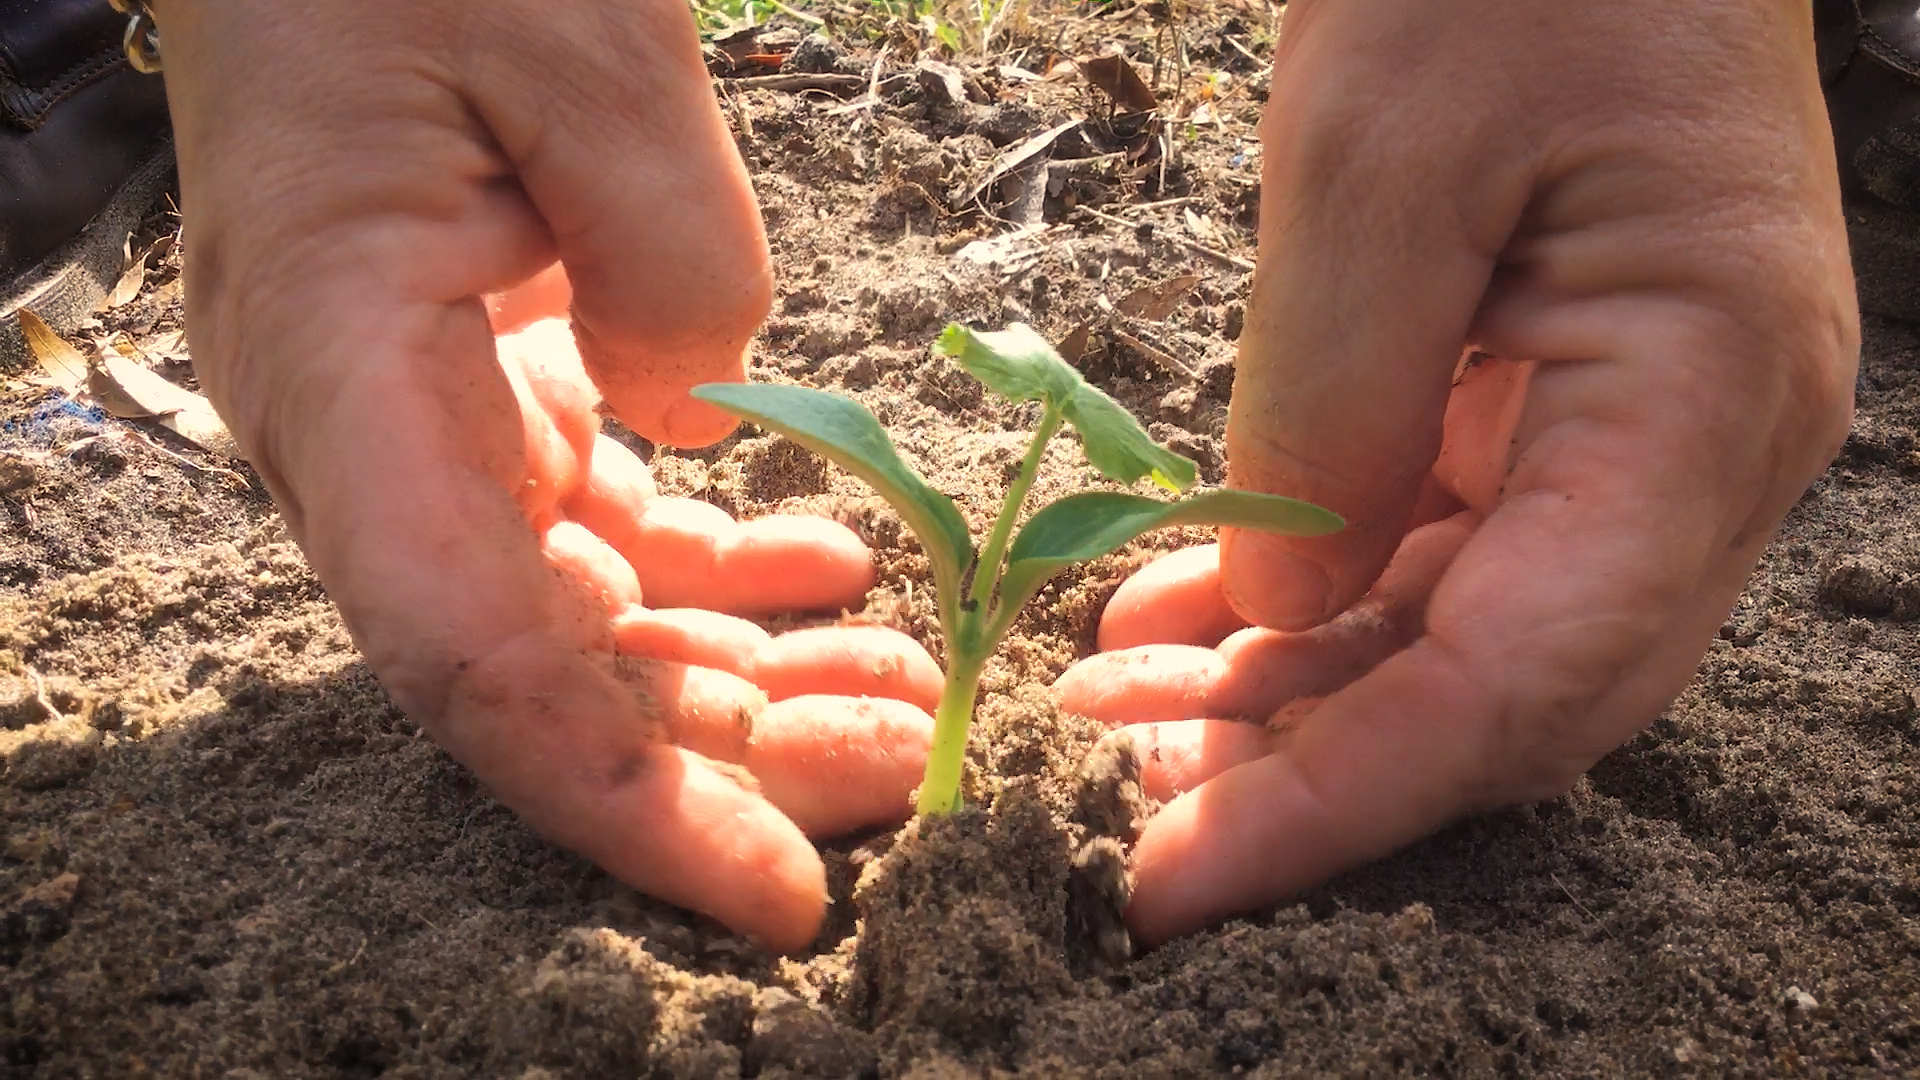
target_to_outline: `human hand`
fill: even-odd
[[[735,614],[861,606],[873,576],[867,551],[847,528],[816,518],[737,523],[708,505],[656,497],[643,464],[599,430],[598,400],[652,441],[693,446],[722,438],[732,421],[684,394],[700,381],[743,378],[745,346],[770,304],[770,261],[745,173],[714,103],[687,8],[677,0],[615,5],[504,0],[346,0],[302,7],[231,0],[170,0],[159,6],[188,230],[188,329],[203,385],[264,479],[371,666],[402,708],[534,827],[644,891],[712,915],[778,949],[804,945],[825,914],[824,869],[806,836],[905,817],[925,754],[940,673],[910,639],[873,629],[813,630],[772,640],[750,622],[681,608],[708,607]],[[714,758],[746,765],[755,786]]]
[[[1312,500],[1344,514],[1351,528],[1321,541],[1228,532],[1219,552],[1180,553],[1121,588],[1100,628],[1104,649],[1061,678],[1063,705],[1114,723],[1143,723],[1148,785],[1172,800],[1145,828],[1135,848],[1130,924],[1149,943],[1282,898],[1484,808],[1551,797],[1658,714],[1684,685],[1780,520],[1836,452],[1849,423],[1859,327],[1805,2],[1566,5],[1553,0],[1403,0],[1365,5],[1297,0],[1289,5],[1265,125],[1260,254],[1228,427],[1232,483]],[[1458,372],[1464,348],[1527,361],[1477,363]],[[1244,619],[1273,629],[1243,631],[1210,648]]]

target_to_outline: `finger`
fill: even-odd
[[[1227,599],[1250,622],[1286,630],[1311,628],[1343,610],[1368,589],[1403,536],[1438,450],[1451,377],[1498,252],[1525,205],[1530,148],[1512,143],[1521,128],[1497,108],[1463,126],[1449,95],[1398,96],[1390,109],[1381,105],[1379,72],[1342,68],[1337,59],[1380,55],[1379,27],[1323,5],[1290,29],[1265,115],[1260,250],[1228,418],[1229,481],[1235,486],[1308,499],[1343,514],[1349,527],[1328,538],[1308,539],[1223,529],[1222,562]],[[1405,44],[1432,30],[1413,12],[1390,31]],[[1413,159],[1445,172],[1420,175],[1416,197],[1404,169]],[[1499,78],[1499,73],[1470,67],[1470,78]]]
[[[693,608],[651,609],[632,607],[615,615],[612,627],[616,648],[622,655],[713,668],[752,681],[759,652],[773,639],[767,631],[752,622],[722,613]]]
[[[1096,719],[1111,726],[1211,716],[1212,693],[1225,673],[1226,661],[1215,650],[1186,645],[1145,645],[1115,652],[1098,653],[1071,666],[1053,685],[1062,710]]]
[[[542,537],[542,548],[549,563],[592,597],[610,617],[642,602],[642,591],[637,578],[625,560],[604,541],[577,523],[561,520],[549,527]]]
[[[875,579],[871,554],[852,529],[824,518],[780,514],[741,523],[711,504],[691,499],[659,497],[645,465],[621,443],[601,434],[592,444],[589,473],[563,506],[566,514],[601,536],[632,564],[650,604],[657,608],[705,608],[744,616],[800,611],[860,610]]]
[[[538,320],[552,318],[564,319],[568,313],[571,301],[571,287],[562,264],[554,263],[526,281],[504,292],[491,294],[486,297],[489,323],[496,335],[513,333]]]
[[[1274,737],[1264,724],[1221,720],[1196,719],[1131,725],[1114,732],[1130,736],[1139,759],[1142,789],[1151,798],[1165,802],[1236,766],[1266,756],[1273,747]]]
[[[778,950],[795,949],[810,941],[825,911],[824,870],[798,828],[766,800],[705,759],[661,742],[659,726],[693,726],[670,714],[682,705],[697,718],[727,709],[729,687],[618,680],[571,649],[530,634],[468,662],[445,701],[457,724],[439,724],[438,737],[535,828],[655,897],[708,914]],[[648,704],[636,712],[635,697]]]
[[[912,815],[911,796],[921,780],[932,737],[933,719],[914,705],[888,698],[809,695],[775,702],[760,713],[742,762],[759,782],[763,795],[812,838],[834,837],[865,827],[898,824]]]
[[[1103,611],[1099,626],[1097,647],[1102,652],[1160,643],[1212,646],[1247,623],[1227,602],[1221,589],[1218,543],[1179,550],[1150,562],[1120,585]]]
[[[1506,478],[1516,455],[1518,429],[1535,363],[1510,361],[1476,353],[1468,358],[1455,382],[1445,414],[1443,444],[1433,471],[1441,488],[1482,515],[1490,514],[1503,492]]]
[[[762,226],[745,171],[711,91],[691,15],[681,6],[655,4],[624,7],[618,19],[592,7],[540,8],[541,34],[472,51],[470,85],[481,89],[476,104],[552,231],[572,287],[576,326],[588,369],[618,416],[645,437],[668,445],[702,445],[721,439],[736,423],[729,415],[686,396],[689,387],[707,381],[744,379],[745,348],[771,304],[772,272]]]
[[[1361,601],[1333,621],[1302,634],[1252,628],[1238,632],[1223,642],[1218,650],[1226,665],[1210,693],[1208,717],[1264,719],[1295,699],[1328,695],[1356,680],[1414,640],[1422,628],[1431,594],[1478,522],[1470,514],[1460,514],[1410,532],[1372,590]]]
[[[722,671],[660,661],[621,657],[620,678],[637,693],[643,714],[659,725],[661,737],[708,759],[741,765],[752,775],[757,792],[810,837],[829,837],[859,828],[902,822],[911,812],[910,795],[920,780],[932,734],[932,718],[915,706],[894,699],[811,694],[769,704],[766,693],[749,681]]]
[[[753,669],[753,678],[775,702],[805,695],[833,694],[897,699],[930,712],[937,706],[945,681],[940,668],[920,644],[899,631],[877,626],[829,626],[792,631],[773,638],[759,649]]]
[[[500,366],[511,388],[520,417],[527,461],[526,479],[513,494],[531,522],[542,528],[554,519],[562,502],[583,482],[598,427],[591,386],[583,376],[571,336],[564,324],[550,319],[496,339]]]
[[[1063,708],[1113,725],[1202,718],[1262,721],[1290,700],[1327,694],[1349,683],[1410,642],[1420,628],[1430,593],[1474,527],[1474,520],[1466,514],[1411,532],[1369,595],[1330,624],[1300,634],[1251,627],[1232,634],[1214,651],[1188,646],[1148,646],[1090,657],[1069,668],[1055,684]]]

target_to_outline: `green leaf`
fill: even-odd
[[[1063,361],[1050,343],[1027,324],[1016,323],[1001,331],[975,331],[958,323],[950,324],[936,341],[935,352],[949,357],[1000,395],[1016,402],[1038,400],[1061,408],[1085,382],[1078,371]]]
[[[1197,466],[1191,460],[1157,444],[1133,416],[1104,392],[1087,382],[1078,370],[1066,362],[1048,341],[1026,324],[1014,323],[1004,331],[982,332],[951,323],[936,342],[935,352],[950,357],[998,393],[1014,401],[1038,400],[1058,409],[1079,434],[1087,458],[1105,477],[1127,485],[1149,476],[1160,486],[1176,493],[1189,488],[1197,477]]]
[[[1341,530],[1346,523],[1336,514],[1310,503],[1283,497],[1230,489],[1213,489],[1171,502],[1118,492],[1088,492],[1061,499],[1036,512],[1010,545],[1007,569],[1001,581],[1001,612],[1011,615],[1059,570],[1112,552],[1142,533],[1158,528],[1188,525],[1222,525],[1300,536],[1322,536]]]
[[[902,460],[881,424],[864,406],[845,396],[796,386],[765,384],[711,383],[694,387],[693,396],[783,435],[824,456],[867,483],[893,506],[919,539],[933,566],[943,623],[951,635],[964,576],[974,556],[970,532],[963,516],[950,498],[936,490]]]
[[[1149,475],[1159,487],[1178,493],[1192,486],[1197,478],[1197,465],[1187,458],[1154,442],[1134,416],[1100,389],[1084,382],[1066,408],[1066,417],[1080,435],[1085,456],[1105,477],[1129,485]]]

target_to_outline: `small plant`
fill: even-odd
[[[924,815],[958,810],[967,736],[982,668],[1025,604],[1059,570],[1112,552],[1149,529],[1186,525],[1224,525],[1299,535],[1326,535],[1345,525],[1336,514],[1300,500],[1228,489],[1205,490],[1172,501],[1110,490],[1073,494],[1039,509],[1015,532],[1014,528],[1050,441],[1065,423],[1077,430],[1087,459],[1106,478],[1128,485],[1146,478],[1179,495],[1196,482],[1196,463],[1154,442],[1137,420],[1109,396],[1090,384],[1033,329],[1018,323],[1001,332],[976,332],[956,324],[945,329],[934,347],[1008,400],[1041,402],[1040,422],[983,547],[976,553],[967,523],[952,499],[934,489],[902,460],[879,421],[862,405],[842,395],[794,386],[763,384],[705,384],[694,389],[694,396],[803,444],[861,478],[888,501],[917,536],[932,565],[947,656],[946,684],[935,714],[934,736],[916,807]]]

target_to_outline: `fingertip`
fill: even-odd
[[[826,518],[802,515],[776,515],[742,522],[718,542],[715,558],[715,593],[705,605],[739,614],[751,615],[798,611],[860,610],[877,577],[870,550],[850,528]]]
[[[743,762],[761,784],[761,793],[811,837],[834,837],[860,828],[904,822],[912,811],[911,796],[922,777],[932,738],[933,720],[926,712],[908,703],[889,698],[807,695],[772,703],[760,717]]]
[[[1207,719],[1196,719],[1133,725],[1121,730],[1132,734],[1140,762],[1142,787],[1151,798],[1165,802],[1197,787],[1234,766],[1265,756],[1272,748],[1272,734],[1264,725],[1248,722]]]
[[[1515,436],[1525,408],[1527,393],[1536,364],[1530,361],[1511,361],[1478,354],[1468,359],[1450,394],[1444,420],[1442,445],[1432,473],[1442,487],[1484,517],[1499,504],[1516,456]]]
[[[772,951],[782,953],[803,949],[813,941],[825,919],[829,899],[824,864],[800,827],[757,792],[747,790],[731,775],[695,753],[672,751],[684,763],[678,802],[683,819],[671,823],[679,834],[677,865],[662,866],[637,884],[665,900],[708,914]]]
[[[559,263],[554,263],[521,284],[504,292],[487,296],[486,304],[490,327],[496,335],[512,333],[540,319],[565,317],[571,298],[571,286],[564,269]]]
[[[1285,894],[1286,874],[1273,872],[1274,863],[1287,863],[1292,853],[1271,848],[1259,829],[1284,810],[1269,804],[1270,793],[1263,789],[1272,755],[1231,768],[1167,803],[1144,827],[1131,856],[1133,886],[1125,916],[1131,934],[1148,947],[1200,929],[1219,918],[1250,911]]]
[[[1247,623],[1228,603],[1220,585],[1220,545],[1210,544],[1178,550],[1151,561],[1119,586],[1101,614],[1096,645],[1102,652],[1160,643],[1211,646]]]
[[[610,617],[641,603],[643,594],[641,584],[630,565],[608,544],[583,526],[571,521],[561,520],[550,526],[543,535],[542,546],[549,563],[596,598]]]
[[[758,652],[772,639],[768,632],[752,622],[718,612],[694,608],[648,609],[632,607],[615,614],[612,627],[617,650],[624,655],[717,669],[753,681]]]
[[[775,702],[814,693],[899,699],[931,712],[936,706],[946,682],[939,666],[919,643],[900,631],[878,626],[823,626],[792,631],[770,639],[761,646],[753,666],[755,680]]]
[[[1227,667],[1221,657],[1211,649],[1194,646],[1164,644],[1141,646],[1121,651],[1095,654],[1072,665],[1053,685],[1062,710],[1113,725],[1194,718],[1208,715],[1211,695]]]

